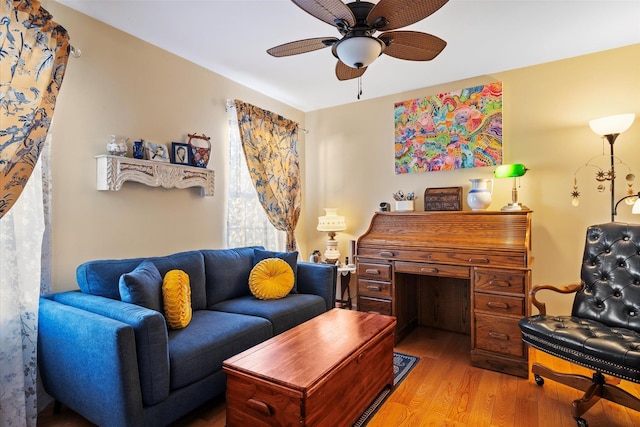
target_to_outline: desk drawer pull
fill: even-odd
[[[422,272],[431,273],[439,273],[439,269],[437,268],[429,268],[423,267],[419,270]]]
[[[507,341],[509,340],[509,336],[507,334],[495,332],[489,332],[488,334],[490,338],[492,338]]]
[[[375,275],[379,275],[381,274],[380,270],[376,269],[366,269],[365,272],[367,274]]]
[[[395,257],[395,254],[393,252],[387,251],[382,251],[381,253],[380,251],[380,256],[385,257]]]
[[[489,264],[490,262],[491,261],[487,258],[469,258],[468,261],[469,263],[476,264]]]
[[[367,289],[372,291],[381,292],[382,290],[383,289],[379,286],[373,286],[369,285],[368,284]]]
[[[497,302],[489,301],[488,303],[487,301],[487,306],[491,308],[507,309],[511,308],[510,307],[508,303],[501,302]]]
[[[500,287],[511,287],[511,283],[509,281],[503,280],[491,280],[487,283],[489,283],[489,285]]]
[[[246,403],[247,407],[248,407],[262,414],[267,416],[271,416],[272,414],[271,408],[266,403],[256,399],[252,398],[248,399]]]

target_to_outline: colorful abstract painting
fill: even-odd
[[[395,105],[395,168],[396,174],[414,173],[502,165],[502,81],[489,84],[397,103]]]

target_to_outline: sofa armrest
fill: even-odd
[[[297,267],[297,283],[298,293],[319,295],[325,299],[327,310],[334,308],[335,304],[335,294],[337,275],[337,267],[334,265],[303,262],[298,262]]]
[[[167,327],[164,317],[161,313],[147,308],[113,299],[83,293],[79,291],[70,291],[54,294],[50,297],[55,301],[122,322],[132,327],[135,339],[135,346],[143,400],[146,405],[153,405],[166,399],[170,390],[170,376]]]
[[[538,309],[540,314],[545,315],[546,313],[546,304],[538,300],[536,295],[538,291],[545,290],[549,290],[553,291],[557,293],[565,294],[574,293],[582,289],[583,285],[580,283],[572,284],[561,287],[553,286],[555,285],[543,284],[537,285],[532,288],[529,293],[531,297],[531,303]]]
[[[125,323],[41,297],[39,309],[38,366],[45,390],[59,401],[98,425],[107,426],[144,425],[144,419],[138,371],[136,360],[136,348],[133,328]]]

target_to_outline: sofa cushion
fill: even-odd
[[[186,386],[215,372],[222,369],[222,362],[228,358],[264,341],[273,335],[271,324],[263,318],[230,313],[205,310],[194,311],[191,322],[187,328],[169,331],[170,384],[172,390]]]
[[[291,267],[294,273],[294,282],[293,287],[291,291],[293,293],[297,293],[297,267],[298,253],[297,251],[291,252],[277,252],[265,250],[257,247],[254,251],[253,261],[254,265],[265,259],[272,258],[277,258],[282,259],[288,263]]]
[[[119,281],[119,288],[120,298],[122,301],[142,306],[159,312],[163,312],[162,301],[162,278],[155,264],[149,261],[143,261],[132,271],[121,275]]]
[[[279,299],[284,297],[292,290],[294,279],[293,271],[287,262],[278,258],[268,258],[261,261],[254,266],[250,274],[249,281],[249,287],[252,294],[258,299],[265,300]]]
[[[121,275],[132,271],[141,263],[146,260],[153,262],[158,269],[162,278],[170,270],[179,269],[184,271],[189,275],[191,290],[192,306],[194,310],[205,309],[207,304],[205,282],[205,270],[203,256],[200,251],[189,251],[161,257],[137,258],[89,261],[82,264],[76,269],[76,276],[79,287],[84,293],[101,296],[113,299],[120,299],[119,284],[119,279]]]
[[[270,300],[266,301],[257,299],[251,295],[221,302],[209,307],[210,310],[214,310],[255,316],[264,318],[270,321],[273,326],[273,333],[277,335],[326,311],[326,304],[324,299],[318,295],[304,294],[289,294],[284,298],[276,300]]]
[[[169,327],[173,329],[180,329],[186,327],[191,320],[192,316],[191,297],[189,279],[188,275],[183,270],[171,270],[165,275],[162,285],[162,293],[164,305],[165,318]]]
[[[202,252],[204,259],[206,278],[206,291],[207,307],[218,302],[250,294],[248,283],[249,274],[254,265],[253,259],[253,255],[255,247],[240,248],[211,250],[203,250]]]

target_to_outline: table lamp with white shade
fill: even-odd
[[[339,261],[340,255],[338,248],[338,242],[335,237],[337,231],[344,231],[346,228],[345,217],[337,214],[337,208],[324,208],[326,215],[318,217],[318,223],[317,230],[323,232],[328,232],[329,238],[327,241],[327,246],[324,254],[326,262],[330,264],[334,264]]]

